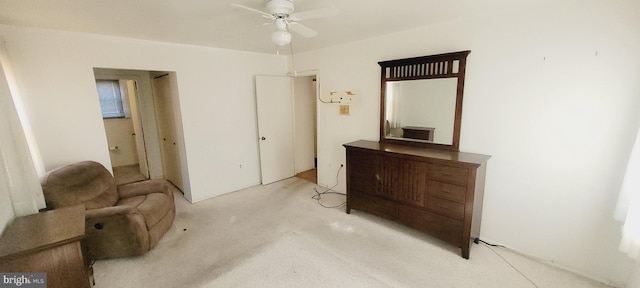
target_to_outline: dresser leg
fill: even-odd
[[[463,245],[461,249],[462,249],[462,257],[465,259],[469,259],[470,253],[470,244],[466,245]]]

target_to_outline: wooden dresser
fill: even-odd
[[[490,156],[393,144],[382,144],[377,142],[361,140],[343,145],[346,149],[347,200],[346,212],[350,214],[351,208],[389,219],[430,234],[460,248],[464,258],[468,259],[472,238],[479,237],[486,163]]]
[[[0,240],[0,272],[26,273],[31,272],[45,272],[47,277],[47,287],[53,288],[58,287],[90,287],[88,268],[84,260],[80,241],[85,237],[85,210],[83,205],[71,207],[53,210],[32,215],[15,218],[11,224],[5,229]]]

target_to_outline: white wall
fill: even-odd
[[[75,33],[7,26],[0,26],[0,35],[6,39],[8,49],[11,53],[17,79],[21,85],[25,104],[41,153],[45,168],[51,169],[61,165],[88,159],[97,161],[111,168],[108,152],[108,147],[100,113],[93,72],[94,67],[146,70],[173,71],[177,72],[186,149],[188,161],[193,202],[254,185],[259,184],[259,168],[253,75],[285,75],[287,62],[285,57],[220,49]]]
[[[321,95],[328,98],[328,90],[360,90],[351,105],[351,117],[339,116],[335,105],[319,103],[318,130],[319,184],[330,185],[340,163],[344,163],[345,151],[341,144],[360,139],[379,140],[379,61],[457,51],[470,49],[465,89],[460,150],[492,155],[488,163],[481,237],[541,258],[596,279],[620,284],[626,282],[631,266],[630,261],[617,251],[621,223],[614,221],[612,215],[626,162],[639,124],[640,97],[640,1],[567,1],[503,15],[479,15],[474,19],[464,19],[296,55],[296,70],[317,69],[321,80]],[[342,172],[337,190],[345,191],[345,177]]]
[[[634,267],[626,287],[631,288],[639,288],[640,286],[640,263],[636,263],[635,267]]]
[[[406,126],[431,127],[435,128],[434,133],[434,142],[438,143],[451,145],[453,140],[453,136],[456,100],[457,78],[447,78],[443,79],[434,79],[407,81],[399,81],[393,84],[394,97],[398,103],[397,116],[400,128]]]

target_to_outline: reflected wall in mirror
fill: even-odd
[[[461,120],[462,104],[466,64],[466,58],[470,51],[458,52],[379,62],[381,69],[381,100],[380,123],[380,142],[410,145],[449,150],[458,151]]]
[[[457,78],[442,78],[440,79],[427,79],[408,81],[390,81],[386,83],[385,124],[388,127],[385,138],[391,138],[418,141],[428,141],[434,143],[452,145],[455,114]]]

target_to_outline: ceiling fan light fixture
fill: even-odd
[[[273,32],[271,36],[271,38],[272,42],[279,46],[281,46],[288,45],[291,41],[291,35],[289,32],[282,30],[278,30],[274,32]]]
[[[294,5],[292,0],[268,0],[266,4],[267,10],[271,12],[273,14],[284,14],[288,15],[291,14],[294,10]]]
[[[316,36],[318,33],[312,29],[298,22],[302,20],[319,18],[333,16],[337,14],[338,10],[332,7],[321,8],[294,13],[294,0],[264,0],[266,11],[238,4],[229,4],[232,6],[244,9],[260,15],[264,18],[272,20],[277,30],[271,34],[271,41],[278,46],[282,46],[289,45],[292,40],[292,36],[289,31],[292,31],[304,37],[309,38]]]

